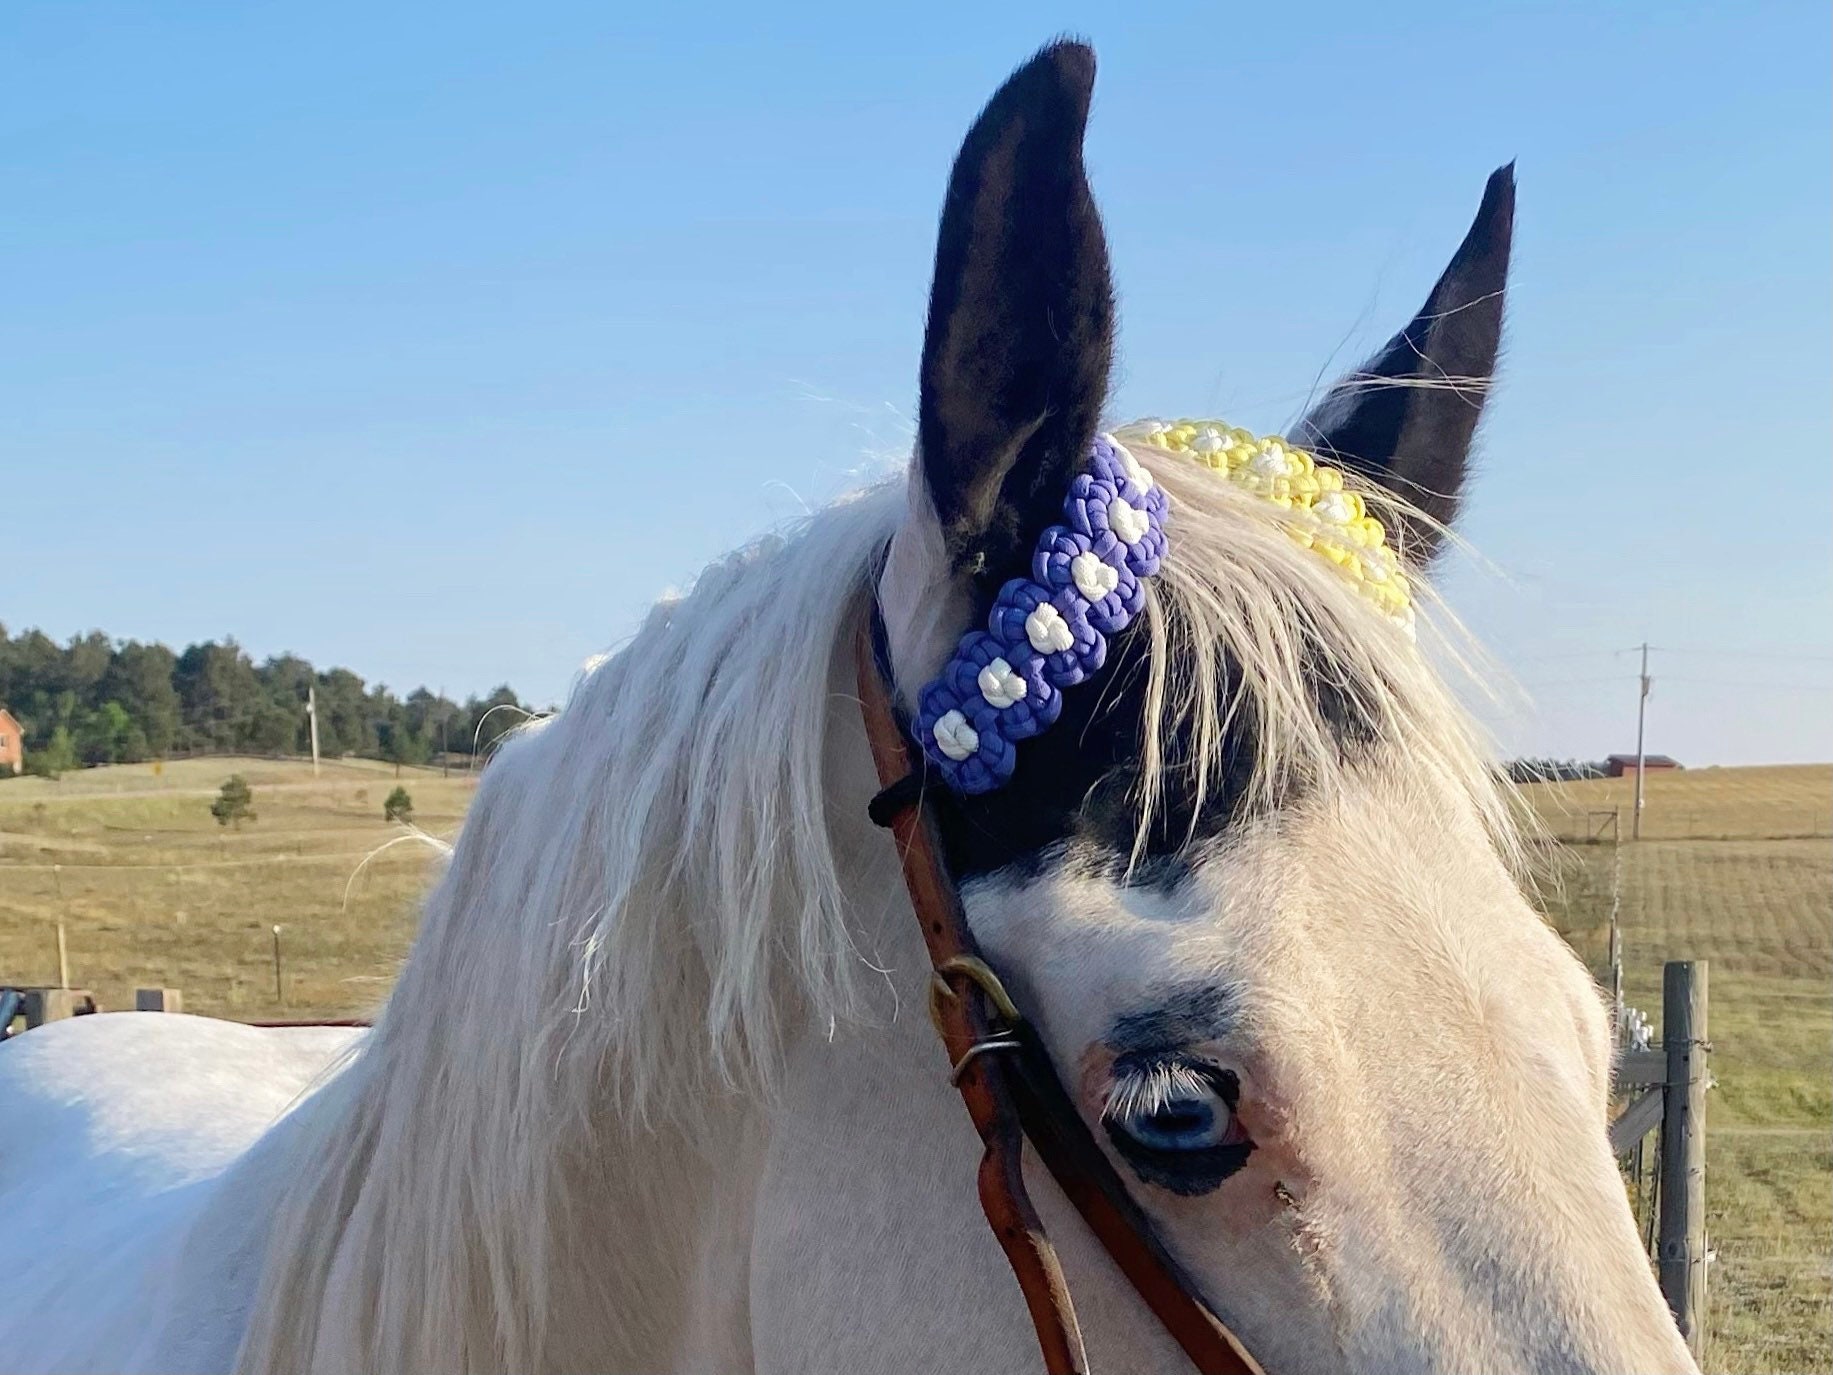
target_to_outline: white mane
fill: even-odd
[[[1494,769],[1483,736],[1433,666],[1435,658],[1469,674],[1474,645],[1417,572],[1412,579],[1419,619],[1417,652],[1318,554],[1291,538],[1285,511],[1181,458],[1151,448],[1143,422],[1116,432],[1148,465],[1171,498],[1171,552],[1149,590],[1147,617],[1154,648],[1146,691],[1145,794],[1141,809],[1149,817],[1164,768],[1184,768],[1205,779],[1220,768],[1224,736],[1237,721],[1247,726],[1256,748],[1247,806],[1273,808],[1296,787],[1329,793],[1346,781],[1357,759],[1370,759],[1474,808],[1493,841],[1512,862],[1517,858],[1517,815]],[[1430,519],[1393,494],[1345,474],[1346,485],[1361,493],[1369,511],[1396,529],[1402,517],[1430,525]],[[1340,727],[1315,690],[1322,683],[1353,704],[1367,731],[1367,749],[1345,751]],[[1195,739],[1194,759],[1166,759],[1160,746],[1184,730]],[[1239,675],[1232,680],[1213,650],[1223,647]]]
[[[901,483],[888,483],[712,566],[685,597],[660,603],[630,643],[587,675],[560,716],[524,729],[490,766],[447,872],[428,900],[419,938],[372,1037],[341,1075],[300,1111],[252,1325],[239,1362],[242,1371],[540,1369],[555,1365],[547,1320],[559,1305],[603,1299],[586,1285],[593,1264],[634,1264],[607,1228],[642,1226],[643,1171],[663,1171],[688,1119],[768,1090],[778,1050],[791,1027],[852,1014],[871,968],[851,945],[848,870],[829,811],[838,713],[853,713],[851,635],[865,609],[878,554],[907,507]],[[1273,509],[1188,464],[1139,447],[1172,498],[1172,552],[1149,602],[1148,779],[1167,766],[1212,771],[1235,712],[1250,712],[1258,751],[1252,799],[1266,805],[1290,785],[1329,788],[1350,764],[1306,682],[1322,674],[1349,688],[1366,713],[1381,762],[1475,807],[1499,839],[1508,835],[1504,810],[1467,722],[1430,668],[1329,567],[1286,535]],[[1216,655],[1166,651],[1226,645],[1242,681],[1223,682]],[[1196,758],[1164,759],[1174,727],[1196,742]],[[1174,660],[1199,666],[1176,678],[1165,670]]]

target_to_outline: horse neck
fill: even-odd
[[[428,906],[419,941],[366,1048],[330,1088],[303,1106],[268,1153],[277,1201],[241,1370],[271,1375],[298,1370],[634,1368],[731,1367],[745,1339],[743,1266],[749,1243],[751,1195],[763,1162],[770,1102],[753,1090],[724,1085],[704,1064],[691,1014],[661,1028],[676,1093],[654,1111],[638,1116],[620,1098],[616,1076],[581,1060],[585,1020],[610,1014],[588,1004],[559,1019],[552,1010],[579,998],[579,953],[544,910],[517,909],[501,871],[519,841],[520,775],[502,776]],[[842,720],[827,754],[842,829],[836,852],[865,855],[844,884],[861,908],[862,955],[871,964],[926,969],[889,846],[872,834],[863,812],[872,787],[858,723]],[[783,992],[786,1041],[817,1019]],[[656,970],[656,980],[693,976],[686,964]],[[591,910],[591,892],[568,893],[568,908]],[[572,832],[563,844],[587,854],[590,837]]]
[[[239,1367],[243,1372],[345,1371],[367,1369],[526,1370],[671,1367],[679,1352],[713,1336],[733,1256],[745,1246],[744,1213],[758,1131],[750,1103],[737,1101],[703,1112],[694,1126],[628,1124],[606,1108],[585,1111],[558,1139],[528,1145],[525,1159],[507,1158],[514,1132],[504,1123],[463,1123],[431,1101],[458,1061],[417,1074],[386,1060],[398,1048],[376,1044],[332,1086],[301,1106],[226,1179],[218,1216],[195,1234],[205,1250],[265,1257]]]

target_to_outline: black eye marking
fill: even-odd
[[[1221,1038],[1234,1028],[1239,1016],[1238,1001],[1232,988],[1205,983],[1186,985],[1172,991],[1152,1009],[1117,1017],[1106,1044],[1119,1055],[1142,1051],[1162,1051]]]
[[[1109,1119],[1104,1119],[1104,1128],[1119,1154],[1141,1180],[1182,1197],[1196,1197],[1212,1192],[1246,1164],[1255,1147],[1252,1141],[1215,1147],[1203,1152],[1159,1152],[1138,1144]]]
[[[1140,1179],[1184,1198],[1210,1193],[1246,1164],[1255,1147],[1234,1114],[1239,1102],[1239,1081],[1233,1073],[1195,1058],[1174,1053],[1150,1052],[1124,1055],[1114,1065],[1115,1093],[1101,1123],[1115,1150]]]
[[[1115,1106],[1126,1107],[1125,1085],[1155,1078],[1182,1083],[1184,1098],[1159,1102],[1160,1115],[1143,1117],[1135,1110],[1105,1113],[1101,1124],[1118,1155],[1141,1180],[1184,1198],[1210,1193],[1245,1165],[1255,1146],[1234,1120],[1240,1089],[1236,1075],[1189,1053],[1185,1048],[1221,1038],[1234,1029],[1239,1021],[1239,996],[1227,986],[1206,982],[1185,984],[1169,990],[1152,1008],[1117,1018],[1105,1041],[1114,1054]],[[1195,1119],[1205,1111],[1220,1116],[1205,1133]]]

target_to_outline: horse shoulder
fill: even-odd
[[[263,1029],[203,1017],[118,1012],[47,1024],[0,1049],[0,1108],[5,1114],[6,1150],[0,1154],[0,1189],[39,1171],[100,1172],[121,1187],[165,1187],[214,1172],[233,1159],[308,1089],[349,1041],[351,1032],[335,1028]]]
[[[171,1286],[183,1281],[174,1260],[216,1193],[225,1172],[322,1077],[352,1033],[334,1029],[266,1030],[184,1015],[123,1013],[89,1016],[46,1025],[0,1046],[0,1212],[15,1237],[38,1238],[0,1293],[0,1344],[51,1369],[67,1367],[139,1369],[173,1312],[191,1307]]]

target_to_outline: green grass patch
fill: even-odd
[[[1542,906],[1600,978],[1605,976],[1613,877],[1620,863],[1626,999],[1659,1022],[1662,961],[1687,958],[1708,960],[1712,1089],[1706,1113],[1708,1245],[1717,1255],[1708,1273],[1708,1370],[1737,1373],[1816,1372],[1833,1368],[1833,975],[1833,876],[1826,839],[1653,840],[1627,846],[1577,845],[1557,850]]]

